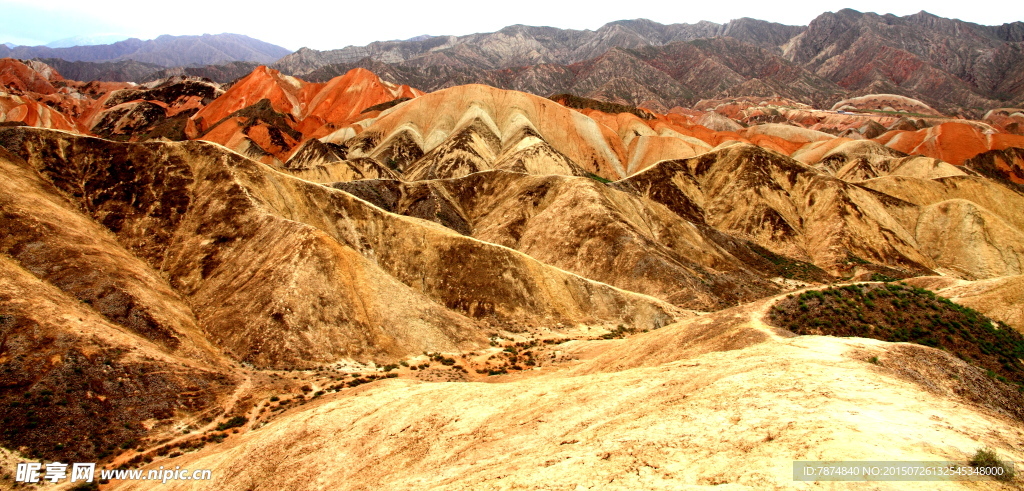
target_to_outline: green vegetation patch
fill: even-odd
[[[932,115],[920,113],[900,111],[889,111],[878,109],[855,108],[851,110],[847,110],[847,112],[856,113],[870,113],[909,117],[924,118],[945,118],[948,116]]]
[[[900,278],[897,278],[880,273],[875,272],[871,274],[870,281],[887,282],[885,283],[897,281]]]
[[[411,100],[411,98],[405,97],[401,97],[382,103],[371,106],[361,111],[361,114],[374,111],[383,111],[390,108],[407,101]]]
[[[608,333],[601,335],[601,339],[616,339],[623,338],[630,334],[633,334],[637,332],[637,328],[629,328],[624,325],[620,325]]]
[[[774,274],[783,278],[809,282],[830,282],[834,280],[829,274],[820,268],[810,263],[795,260],[772,252],[764,248],[753,243],[750,243],[751,250],[771,263]]]
[[[996,452],[989,448],[982,448],[977,450],[969,462],[972,467],[994,469],[1001,468],[1003,472],[995,474],[995,478],[1000,481],[1008,482],[1013,480],[1015,476],[1014,462],[1010,461],[1005,461],[1001,460]]]
[[[243,425],[247,422],[247,418],[240,416],[234,416],[226,421],[220,424],[216,427],[217,431],[224,431],[228,429],[244,426]]]
[[[1024,388],[1024,336],[1003,323],[993,321],[974,310],[954,303],[925,289],[913,287],[900,283],[855,285],[808,291],[798,295],[792,295],[775,305],[768,316],[768,323],[802,335],[857,336],[892,342],[911,342],[944,350],[967,362],[986,370],[989,375],[1001,381],[1014,383]]]
[[[651,113],[633,106],[608,102],[576,96],[568,93],[564,93],[550,96],[549,99],[574,109],[588,109],[597,110],[609,114],[629,113],[646,120],[655,118]]]
[[[587,173],[586,176],[587,177],[596,181],[606,184],[608,184],[614,182],[610,180],[593,173]]]

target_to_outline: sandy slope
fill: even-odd
[[[687,489],[724,484],[730,489],[848,489],[845,483],[794,483],[791,472],[792,460],[965,460],[980,446],[990,445],[1006,456],[1021,458],[1017,443],[1024,435],[1021,423],[999,407],[972,402],[978,395],[1002,393],[982,373],[934,349],[870,340],[783,336],[768,330],[757,320],[767,304],[760,302],[684,322],[626,340],[606,341],[577,353],[581,360],[563,368],[546,368],[499,383],[418,383],[390,380],[328,397],[219,446],[152,465],[212,468],[219,489],[622,489]],[[993,483],[900,483],[854,484],[861,489],[993,489]],[[177,481],[160,489],[204,489],[203,485]],[[144,483],[132,483],[118,489],[149,489]],[[689,341],[678,350],[671,341]]]

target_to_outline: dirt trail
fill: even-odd
[[[128,450],[114,458],[108,466],[115,468],[125,463],[136,456],[145,454],[159,447],[174,445],[193,438],[198,435],[214,430],[219,423],[215,416],[211,422],[202,427],[185,434],[180,435],[165,442],[148,447],[141,451]],[[229,414],[234,410],[236,405],[241,397],[252,389],[252,377],[250,373],[243,371],[240,375],[245,378],[228,397],[223,402],[220,406],[222,410],[221,414]],[[245,417],[251,421],[253,416],[252,411],[258,410],[258,404],[246,413]]]

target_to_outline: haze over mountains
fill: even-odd
[[[51,48],[65,48],[79,46],[87,46],[94,45],[111,44],[128,39],[130,36],[115,34],[98,34],[96,35],[91,35],[75,36],[54,41],[46,44],[45,46]],[[14,48],[13,44],[7,47]]]
[[[25,59],[38,58],[53,58],[73,62],[77,61],[92,62],[112,62],[128,60],[157,65],[164,67],[215,64],[237,61],[248,61],[260,63],[270,63],[289,53],[286,49],[242,35],[226,34],[194,36],[176,36],[164,35],[147,41],[132,38],[110,44],[92,44],[61,47],[37,46],[0,47],[0,57],[9,57]]]
[[[392,41],[328,52],[301,50],[269,65],[250,62],[160,69],[160,78],[141,83],[74,79],[62,67],[114,75],[143,65],[127,58],[101,63],[0,59],[0,429],[0,482],[10,487],[18,461],[98,462],[102,468],[211,469],[213,482],[111,480],[103,489],[593,489],[793,489],[792,460],[968,461],[986,447],[1013,461],[1024,459],[1024,282],[1024,104],[997,91],[1016,92],[1020,22],[989,28],[921,15],[900,18],[844,11],[821,16],[805,29],[751,20],[666,26],[646,21],[621,21],[592,32],[514,26],[497,33]],[[871,482],[880,489],[1013,489],[1017,482]]]

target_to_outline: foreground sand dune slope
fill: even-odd
[[[1016,444],[1024,434],[1018,419],[1020,396],[1002,390],[978,370],[940,351],[913,345],[811,336],[800,337],[767,327],[759,320],[768,303],[763,301],[680,323],[640,336],[583,347],[568,370],[544,369],[501,383],[419,383],[395,380],[324,398],[218,448],[161,462],[164,467],[211,468],[228,489],[510,489],[693,489],[725,485],[730,489],[848,489],[852,483],[802,483],[792,481],[792,460],[966,460],[981,446],[991,446],[1007,456],[1018,456]],[[875,482],[864,489],[972,489],[972,483]],[[203,489],[202,483],[174,482],[168,489]],[[118,489],[150,489],[143,482]]]

